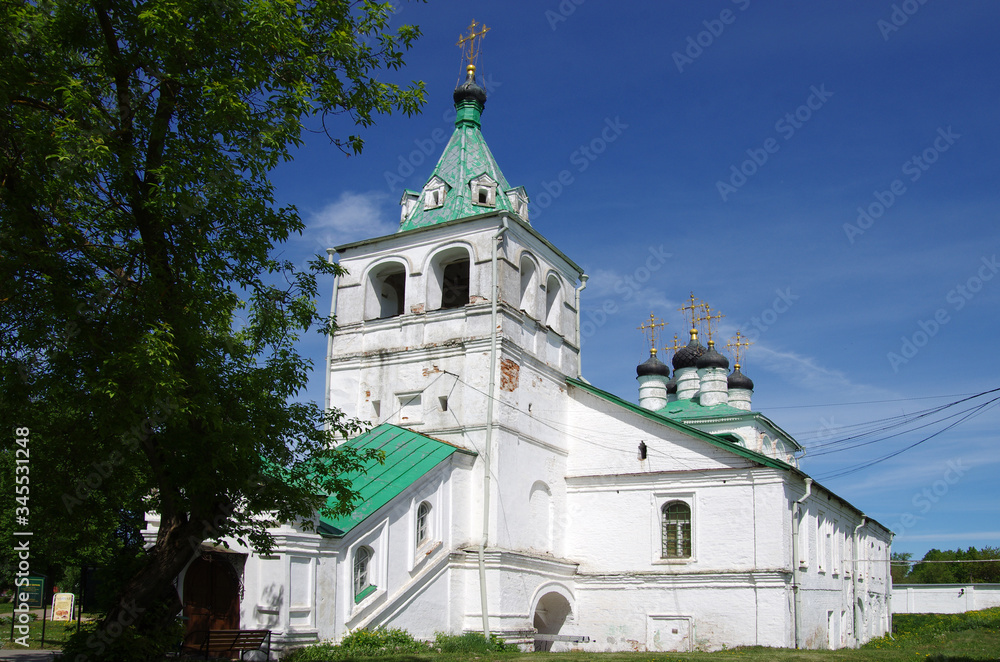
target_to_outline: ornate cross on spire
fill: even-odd
[[[738,328],[736,334],[726,346],[734,354],[734,366],[737,371],[740,367],[745,355],[745,350],[753,343],[745,337]]]
[[[698,317],[697,321],[705,321],[707,325],[707,338],[709,342],[713,342],[713,320],[720,320],[726,316],[719,313],[713,316],[711,313],[711,307],[703,301],[700,306],[704,314]]]
[[[482,40],[485,35],[490,29],[484,25],[480,25],[473,19],[469,26],[469,34],[465,36],[460,35],[460,40],[455,44],[462,49],[463,65],[474,73],[480,52]],[[476,31],[477,25],[479,25],[479,32]]]
[[[702,304],[694,296],[691,291],[689,304],[685,306],[682,306],[677,310],[684,315],[685,319],[689,321],[693,333],[696,328],[696,323],[697,321],[695,311],[700,308]]]
[[[677,334],[675,332],[672,345],[665,345],[664,350],[668,361],[671,359],[674,353],[683,346],[680,342]]]
[[[656,351],[657,338],[659,333],[658,329],[662,328],[667,324],[661,320],[657,321],[653,313],[651,311],[648,325],[645,323],[636,328],[642,331],[649,339],[651,347],[651,355],[655,356],[657,349]]]

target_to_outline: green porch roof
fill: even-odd
[[[382,451],[385,457],[383,465],[373,460],[357,472],[350,472],[344,476],[352,481],[352,488],[359,493],[360,499],[354,511],[347,515],[333,518],[321,517],[317,532],[338,537],[344,535],[456,452],[474,455],[475,453],[413,431],[390,424],[384,423],[369,431],[344,443],[343,446],[361,449],[377,449]]]

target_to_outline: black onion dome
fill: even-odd
[[[710,341],[710,346],[707,351],[700,356],[697,360],[696,365],[698,369],[711,368],[721,368],[729,370],[729,362],[727,358],[715,350]]]
[[[754,384],[752,380],[741,373],[739,367],[738,367],[727,377],[728,389],[742,389],[753,390]]]
[[[669,377],[669,367],[656,358],[655,355],[651,355],[645,362],[636,367],[637,377],[652,375],[659,375],[665,377]]]
[[[699,358],[707,351],[705,347],[699,343],[696,339],[692,339],[688,345],[678,350],[674,355],[672,359],[673,367],[675,371],[682,368],[696,367]]]
[[[473,100],[478,101],[481,106],[485,106],[486,98],[486,94],[485,90],[476,84],[474,72],[470,70],[464,83],[458,86],[454,91],[453,95],[454,103],[457,105],[463,101],[468,100]]]
[[[668,395],[673,395],[677,393],[677,386],[676,379],[672,378],[667,382],[666,391]]]

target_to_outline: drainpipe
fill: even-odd
[[[576,293],[575,297],[577,329],[576,342],[578,349],[578,378],[583,379],[582,372],[582,348],[581,325],[581,311],[580,304],[581,292],[586,288],[589,277],[587,274],[580,274],[580,285],[576,289]]]
[[[499,289],[498,258],[498,245],[509,228],[507,215],[501,215],[502,226],[492,238],[492,291],[491,314],[491,337],[488,397],[486,417],[486,439],[483,457],[484,463],[484,482],[482,525],[482,539],[478,552],[483,632],[485,638],[489,639],[490,635],[485,565],[485,549],[489,541],[490,477],[491,466],[494,398],[496,374],[498,334],[497,330]]]
[[[324,415],[330,412],[331,405],[331,396],[330,392],[332,379],[331,370],[333,342],[333,335],[332,332],[327,336],[327,351],[325,369]],[[334,274],[333,290],[331,304],[331,317],[335,316],[337,302],[339,282],[339,274]],[[327,248],[328,264],[333,264],[336,251],[332,248]],[[324,421],[324,430],[330,432],[330,424]]]
[[[792,565],[794,616],[793,622],[795,649],[800,648],[799,636],[800,632],[800,620],[801,602],[799,581],[801,573],[799,555],[800,509],[801,505],[811,494],[813,478],[805,477],[805,492],[802,497],[793,503],[792,524]]]
[[[867,520],[866,516],[862,513],[861,522],[855,528],[853,534],[853,541],[854,547],[852,555],[852,587],[853,591],[852,608],[854,627],[854,631],[855,647],[861,646],[861,642],[859,618],[859,614],[857,609],[858,595],[859,572],[858,568],[859,562],[859,553],[861,549],[859,541],[859,530],[865,526]]]

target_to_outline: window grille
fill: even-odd
[[[360,547],[355,554],[354,567],[353,571],[354,577],[354,590],[355,596],[359,595],[367,589],[370,585],[370,563],[372,556],[372,551],[367,547]]]
[[[691,511],[689,506],[682,502],[673,502],[664,505],[662,509],[662,558],[691,558]]]
[[[426,502],[422,502],[419,506],[417,511],[416,526],[416,544],[418,547],[429,538],[429,520],[431,508],[430,504]]]

